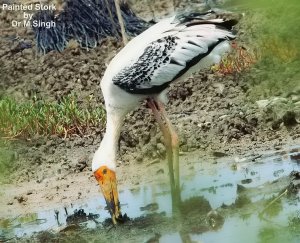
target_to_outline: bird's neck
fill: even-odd
[[[114,110],[108,110],[107,113],[106,129],[105,134],[101,142],[100,146],[95,153],[92,166],[93,171],[97,170],[100,166],[104,166],[104,165],[110,168],[111,169],[115,170],[117,157],[118,147],[118,143],[123,122],[125,114],[124,115],[122,111]]]

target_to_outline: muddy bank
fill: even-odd
[[[68,169],[64,170],[60,167],[61,172],[53,171],[53,176],[49,177],[45,177],[39,181],[32,180],[27,174],[28,181],[18,182],[18,177],[15,177],[16,180],[10,184],[1,184],[1,192],[0,211],[2,216],[9,216],[17,213],[28,212],[38,208],[45,211],[51,205],[55,206],[64,205],[69,205],[78,201],[82,201],[94,196],[100,196],[99,191],[99,186],[95,180],[89,168],[82,172],[75,173]],[[240,167],[239,162],[251,162],[253,157],[260,159],[267,150],[267,146],[262,148],[248,149],[243,148],[243,152],[237,152],[231,154],[217,151],[211,152],[201,152],[197,151],[189,153],[181,153],[180,159],[181,175],[185,176],[195,169],[195,163],[199,171],[209,168],[219,159],[228,162],[228,168],[232,167]],[[168,181],[168,169],[166,160],[160,160],[154,159],[137,165],[136,163],[120,164],[117,169],[120,191],[129,186],[134,188],[149,183],[154,184],[164,183]],[[278,154],[286,154],[290,146],[283,146],[282,150],[278,150]],[[42,169],[40,174],[45,175],[45,173]]]

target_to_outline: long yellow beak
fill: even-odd
[[[113,224],[117,224],[117,220],[122,218],[121,212],[120,209],[120,205],[118,195],[117,185],[116,178],[116,172],[110,169],[106,166],[101,166],[98,170],[94,172],[94,175],[98,182],[100,186],[102,192],[106,201],[107,206],[112,218]]]

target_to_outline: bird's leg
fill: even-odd
[[[172,195],[173,197],[174,189],[174,185],[175,185],[174,181],[173,164],[172,159],[173,155],[171,145],[171,137],[167,127],[159,111],[155,101],[152,99],[148,99],[147,102],[148,106],[152,109],[154,116],[159,125],[161,131],[162,131],[166,148],[167,160],[168,160],[169,172],[171,188]]]
[[[175,197],[176,202],[177,206],[179,204],[181,199],[180,196],[180,185],[179,166],[179,139],[177,134],[173,126],[168,117],[164,107],[162,103],[158,102],[157,101],[157,105],[159,109],[160,113],[165,121],[169,131],[171,139],[172,155],[172,160],[174,172],[174,177],[175,185],[174,183]]]
[[[180,201],[180,194],[179,171],[179,156],[178,137],[171,123],[167,117],[165,110],[162,104],[160,104],[152,99],[147,100],[148,105],[152,110],[157,121],[159,125],[164,137],[167,155],[171,188],[173,203],[178,206]],[[175,173],[173,172],[175,168]]]

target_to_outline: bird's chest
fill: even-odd
[[[136,108],[140,105],[142,101],[146,99],[147,97],[146,95],[132,94],[127,92],[111,82],[101,85],[102,90],[106,106],[111,108],[123,110],[124,113],[127,113],[132,110]]]

